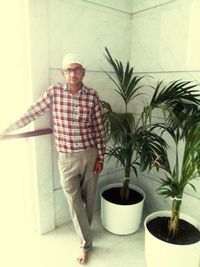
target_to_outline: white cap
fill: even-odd
[[[79,55],[74,53],[69,53],[71,54],[66,54],[63,60],[63,64],[61,65],[63,65],[63,69],[65,69],[67,65],[75,63],[79,64],[83,66],[82,60],[81,60]]]

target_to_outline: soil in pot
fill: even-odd
[[[109,189],[108,189],[103,192],[102,194],[103,198],[112,203],[120,205],[129,205],[136,204],[142,201],[143,200],[143,196],[138,192],[137,191],[130,188],[129,189],[129,197],[127,201],[122,201],[120,198],[120,194],[121,188],[119,187],[114,187]]]
[[[179,220],[179,231],[177,236],[174,240],[168,236],[168,226],[170,218],[168,217],[158,217],[153,219],[147,223],[147,227],[151,234],[163,241],[174,244],[183,245],[192,244],[197,242],[200,241],[200,232],[198,229],[188,222],[182,219]]]

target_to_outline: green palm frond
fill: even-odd
[[[169,164],[167,156],[167,150],[168,146],[165,140],[159,135],[154,132],[156,128],[160,129],[162,124],[144,125],[138,126],[135,129],[135,122],[133,114],[129,113],[112,113],[109,118],[110,122],[109,140],[112,140],[112,149],[108,148],[107,152],[108,156],[115,156],[124,167],[128,163],[132,169],[135,170],[135,165],[140,165],[141,170],[150,169],[154,167],[159,168],[169,169]],[[135,151],[134,160],[132,159],[133,153]]]
[[[177,197],[183,195],[186,186],[190,185],[195,191],[196,189],[192,182],[200,177],[200,112],[197,107],[191,109],[189,113],[185,113],[184,119],[180,120],[179,128],[170,128],[172,135],[171,135],[174,139],[176,150],[176,160],[174,166],[173,171],[170,175],[166,180],[162,180],[160,185],[159,190],[163,195],[166,191],[166,197]],[[179,148],[179,143],[182,139],[182,145],[180,146],[184,148],[183,152],[182,161],[180,161],[181,153],[178,148]],[[178,129],[181,134],[177,135]],[[169,195],[169,191],[171,192]]]
[[[175,177],[171,176],[172,177],[166,177],[166,179],[161,179],[160,184],[160,185],[157,190],[159,193],[160,194],[165,195],[166,198],[169,197],[173,198],[179,196],[182,192],[178,181]]]
[[[198,105],[200,104],[200,94],[198,89],[193,89],[198,86],[191,81],[188,81],[176,80],[166,85],[163,85],[163,81],[158,82],[156,86],[157,87],[151,87],[155,90],[150,103],[150,106],[158,108],[158,107],[163,108],[174,108],[178,103],[182,104],[183,102],[194,103]]]
[[[181,174],[182,178],[181,180],[183,188],[189,183],[191,184],[190,182],[198,177],[199,177],[200,171],[200,119],[198,116],[198,122],[196,117],[195,122],[192,120],[193,124],[192,125],[189,121],[190,127],[190,129],[187,129],[187,133],[185,136],[185,147]],[[198,114],[199,116],[199,111]]]
[[[114,79],[113,77],[110,73],[105,71],[106,75],[113,81],[117,88],[115,90],[122,98],[125,104],[125,105],[127,111],[127,106],[129,102],[133,100],[136,97],[142,94],[137,92],[143,87],[139,85],[140,81],[144,78],[144,76],[140,76],[134,75],[134,74],[133,70],[128,61],[124,69],[122,62],[115,59],[116,60],[113,59],[108,49],[106,47],[105,49],[106,52],[105,57],[112,67],[114,72]]]
[[[168,148],[166,141],[160,136],[148,130],[149,131],[139,132],[138,135],[140,140],[139,147],[139,151],[141,168],[142,172],[148,168],[149,170],[154,167],[158,169],[160,168],[169,169],[169,164],[167,156],[167,146]]]
[[[108,116],[106,117],[109,126],[107,130],[108,132],[108,140],[112,139],[114,143],[127,143],[128,141],[128,134],[130,134],[133,130],[134,132],[135,125],[135,121],[134,116],[130,113],[122,113],[110,112]]]
[[[179,126],[181,119],[185,118],[186,111],[194,109],[200,104],[200,94],[198,89],[194,89],[198,86],[191,81],[176,80],[166,85],[165,86],[163,81],[158,82],[155,86],[150,86],[154,89],[154,93],[148,106],[149,107],[145,107],[144,114],[145,112],[146,118],[151,116],[152,110],[156,109],[160,109],[163,113],[165,118],[168,117],[168,123],[171,123],[175,127]],[[166,116],[166,110],[168,114]]]

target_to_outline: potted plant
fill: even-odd
[[[174,147],[174,160],[163,166],[167,178],[162,179],[157,192],[167,198],[171,198],[172,202],[172,206],[171,211],[163,211],[150,214],[145,220],[145,251],[147,267],[157,267],[161,265],[160,261],[163,257],[162,266],[165,267],[185,266],[199,267],[200,259],[200,223],[191,217],[184,214],[180,213],[185,187],[190,186],[196,191],[193,181],[200,177],[200,112],[199,108],[200,100],[200,96],[199,92],[191,82],[175,81],[163,87],[163,82],[158,83],[155,88],[155,92],[151,102],[146,112],[146,119],[152,114],[148,114],[155,106],[161,108],[165,113],[166,122],[163,126],[163,131],[169,135],[173,141]],[[170,153],[168,158],[172,157]]]
[[[124,104],[124,112],[113,111],[109,104],[104,102],[103,105],[106,109],[105,115],[108,143],[106,153],[109,158],[113,157],[117,159],[117,163],[122,165],[124,172],[124,177],[122,183],[112,184],[105,187],[101,190],[101,217],[103,226],[112,233],[121,234],[129,234],[136,231],[139,227],[141,222],[142,212],[145,195],[143,191],[134,185],[130,184],[131,170],[137,178],[137,169],[145,170],[154,167],[159,166],[163,167],[168,163],[166,159],[167,151],[167,145],[164,139],[160,135],[155,133],[155,128],[160,125],[148,124],[144,124],[142,114],[138,117],[128,110],[129,106],[137,96],[142,95],[141,90],[143,86],[140,83],[144,76],[139,76],[134,74],[133,70],[128,61],[124,67],[122,61],[114,60],[106,47],[105,49],[106,53],[105,56],[113,71],[113,75],[106,71],[107,76],[113,81],[116,87],[115,91],[119,94]]]

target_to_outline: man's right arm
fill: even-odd
[[[0,134],[0,141],[1,141],[5,138],[4,135]]]
[[[53,93],[53,87],[51,86],[45,92],[42,97],[39,98],[37,102],[30,107],[27,111],[20,119],[13,123],[8,126],[4,131],[0,133],[0,140],[3,140],[7,134],[13,131],[23,127],[25,126],[36,119],[40,116],[44,114],[50,107]]]

